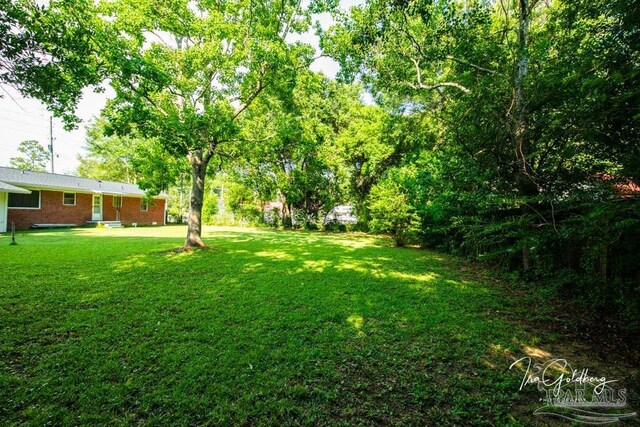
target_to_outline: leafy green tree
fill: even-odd
[[[132,3],[128,1],[104,2],[100,9],[106,30],[114,35],[119,43],[102,51],[102,57],[112,71],[110,75],[116,98],[110,102],[107,109],[110,121],[117,132],[124,133],[134,131],[145,137],[153,138],[175,159],[186,159],[190,165],[192,181],[188,232],[184,247],[191,248],[204,246],[201,236],[201,218],[205,181],[209,164],[220,146],[240,138],[238,120],[263,92],[287,90],[298,69],[308,67],[313,51],[310,47],[299,43],[289,45],[286,41],[289,34],[306,31],[310,13],[297,1],[259,3],[247,0],[235,0],[223,3],[170,1],[162,4],[150,1]]]
[[[353,98],[357,99],[357,90],[330,81],[324,76],[306,71],[299,73],[290,96],[264,97],[246,120],[252,125],[245,128],[245,141],[261,141],[256,144],[249,143],[242,148],[242,161],[238,166],[237,176],[255,189],[265,202],[271,197],[279,197],[283,207],[282,220],[284,227],[290,227],[295,222],[312,229],[320,219],[320,214],[329,210],[340,201],[343,193],[341,183],[344,177],[341,161],[335,148],[335,139],[339,131],[346,126],[344,112]],[[296,222],[292,216],[297,212]]]
[[[426,122],[425,115],[437,116],[436,122],[428,122],[430,128],[416,128],[412,131],[427,135],[432,133],[463,147],[464,155],[497,156],[489,160],[509,165],[530,164],[530,159],[521,159],[531,151],[526,136],[525,92],[528,58],[518,57],[529,53],[528,47],[517,43],[528,43],[528,36],[521,40],[518,35],[514,38],[510,29],[505,35],[498,30],[521,23],[528,34],[528,15],[531,11],[525,2],[505,2],[509,15],[509,22],[503,23],[496,7],[488,3],[451,0],[442,2],[395,3],[384,1],[371,1],[362,7],[353,9],[349,20],[336,27],[324,36],[323,47],[341,61],[344,77],[353,78],[358,72],[371,87],[382,105],[399,115],[416,117],[415,122]],[[510,166],[501,171],[510,177],[502,181],[505,191],[527,196],[537,193],[529,170]],[[495,140],[501,140],[501,145],[495,147]],[[518,13],[520,5],[526,13]],[[519,18],[527,18],[523,25]]]
[[[84,156],[79,155],[78,159],[80,163],[77,170],[79,176],[97,179],[117,181],[131,183],[137,183],[137,174],[133,167],[133,160],[135,156],[137,146],[145,142],[125,136],[121,137],[116,135],[106,136],[105,131],[105,118],[99,118],[87,126],[86,150],[88,154]]]
[[[54,0],[47,2],[12,0],[0,0],[0,80],[0,84],[7,84],[16,88],[24,95],[38,99],[46,104],[54,114],[62,118],[68,128],[73,127],[78,121],[73,112],[85,87],[97,84],[102,80],[103,74],[100,64],[95,57],[93,44],[95,16],[89,2],[84,0]]]
[[[369,217],[367,208],[366,199],[372,187],[384,172],[387,161],[394,152],[394,147],[385,140],[384,125],[385,115],[383,110],[378,107],[370,106],[355,105],[348,113],[349,123],[343,131],[338,135],[336,144],[340,152],[340,156],[347,169],[349,177],[349,192],[354,203],[356,216],[362,228],[366,229]]]
[[[27,140],[21,142],[18,147],[18,151],[23,155],[18,157],[14,157],[10,159],[10,166],[18,169],[25,170],[42,172],[46,172],[47,168],[47,164],[50,159],[50,154],[37,140]]]
[[[248,223],[255,224],[261,222],[261,210],[257,202],[255,193],[253,189],[247,186],[242,182],[227,182],[224,188],[224,195],[226,207],[233,215],[232,219],[233,223],[238,224]]]
[[[409,201],[419,218],[422,243],[489,261],[506,268],[527,271],[528,277],[551,281],[564,293],[583,291],[606,308],[614,295],[632,296],[639,269],[631,267],[634,249],[630,249],[640,223],[633,182],[638,182],[640,150],[639,89],[637,59],[640,46],[638,2],[628,0],[559,2],[520,1],[468,2],[453,0],[434,2],[398,2],[370,0],[339,20],[339,24],[322,36],[323,49],[341,62],[343,79],[360,78],[380,105],[397,121],[399,115],[412,124],[402,134],[412,133],[420,148],[400,147],[398,166],[416,169],[416,191]]]
[[[386,177],[372,188],[368,201],[371,218],[370,225],[372,231],[379,233],[390,233],[397,246],[404,246],[409,243],[415,238],[419,229],[419,219],[413,202],[415,194],[412,187],[415,178],[405,169],[390,170]]]
[[[348,124],[338,135],[336,145],[339,155],[347,170],[349,195],[351,201],[354,205],[360,228],[366,230],[368,226],[369,216],[367,198],[372,188],[384,175],[389,168],[397,166],[428,146],[433,145],[432,136],[429,129],[423,133],[423,117],[411,117],[389,112],[377,106],[367,106],[356,102],[344,117]]]
[[[203,223],[208,224],[213,224],[215,219],[216,213],[217,215],[219,211],[218,206],[219,200],[217,194],[207,185],[206,192],[207,196],[204,200],[203,209],[202,219]]]

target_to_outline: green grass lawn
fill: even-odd
[[[0,424],[284,425],[422,425],[445,424],[527,425],[551,420],[533,416],[540,394],[532,387],[518,391],[523,372],[508,369],[512,361],[528,354],[542,359],[551,355],[575,360],[585,367],[637,385],[637,364],[623,356],[564,332],[557,313],[541,304],[537,298],[500,282],[457,259],[430,251],[393,248],[385,240],[362,236],[224,228],[207,228],[203,236],[212,249],[187,253],[175,251],[183,242],[184,227],[91,229],[27,232],[18,235],[18,246],[9,246],[9,237],[0,237]],[[637,402],[637,394],[630,385],[630,403]]]

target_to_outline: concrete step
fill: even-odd
[[[62,224],[44,223],[46,224],[41,223],[39,224],[34,224],[30,227],[34,229],[39,228],[68,228],[77,227],[80,225],[76,224]]]
[[[122,221],[106,221],[102,220],[104,221],[86,221],[86,225],[89,226],[96,226],[101,225],[107,228],[122,228],[123,226],[121,222]]]

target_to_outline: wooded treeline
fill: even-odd
[[[640,308],[640,272],[636,260],[640,254],[640,207],[638,203],[640,171],[640,9],[637,1],[610,1],[539,2],[522,0],[490,2],[370,2],[354,11],[324,37],[324,47],[340,60],[344,78],[360,76],[384,109],[402,117],[413,138],[421,139],[421,146],[387,171],[370,194],[370,207],[379,206],[381,211],[405,193],[409,207],[405,222],[399,222],[395,229],[409,228],[422,245],[458,253],[525,274],[526,279],[546,284],[564,296],[581,297],[602,314],[620,314],[636,322]]]
[[[119,179],[134,180],[151,191],[187,187],[178,193],[190,191],[187,246],[200,246],[201,217],[214,219],[218,204],[212,188],[224,183],[227,207],[245,220],[287,227],[343,229],[323,216],[338,204],[352,204],[358,219],[354,229],[392,235],[397,244],[430,247],[484,261],[552,291],[549,295],[576,298],[600,313],[630,322],[631,329],[639,330],[640,293],[640,119],[640,5],[635,0],[555,1],[521,0],[476,1],[370,0],[345,12],[333,2],[259,2],[238,0],[221,3],[168,1],[160,10],[155,3],[118,1],[84,5],[82,15],[73,10],[74,1],[53,2],[39,13],[76,23],[55,38],[38,26],[37,21],[15,3],[2,15],[4,33],[13,34],[14,50],[3,48],[2,56],[19,58],[15,69],[5,68],[1,79],[43,99],[48,86],[37,83],[53,71],[38,53],[73,36],[79,37],[78,49],[50,50],[62,77],[77,80],[53,107],[64,112],[73,106],[80,86],[108,77],[116,93],[90,135],[90,155],[83,160],[84,174],[117,172]],[[307,70],[317,54],[309,44],[290,42],[289,34],[309,32],[314,13],[331,12],[336,22],[330,29],[317,27],[322,52],[341,64],[337,81]],[[263,211],[267,202],[281,202],[277,218]],[[33,48],[37,53],[15,55]]]

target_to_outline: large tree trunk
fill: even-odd
[[[186,240],[184,245],[185,249],[202,248],[206,246],[202,240],[201,235],[201,220],[204,195],[205,181],[207,165],[209,160],[208,156],[203,156],[203,150],[193,150],[188,156],[191,167],[191,175],[192,181],[190,203],[190,207],[188,219],[188,230]]]
[[[512,132],[517,170],[515,174],[517,189],[521,196],[529,197],[538,194],[537,186],[532,177],[532,171],[528,157],[530,150],[529,144],[526,138],[527,126],[526,114],[525,83],[528,73],[528,65],[529,61],[528,54],[530,18],[529,0],[519,0],[519,23],[517,43],[517,61],[514,79],[514,96],[512,126]],[[531,269],[531,254],[527,242],[524,240],[522,252],[522,266],[525,271]],[[524,217],[530,214],[530,208],[524,203],[521,207],[521,213]]]
[[[287,229],[292,227],[292,218],[291,207],[287,199],[286,195],[280,190],[280,195],[282,206],[282,220],[283,228]]]

